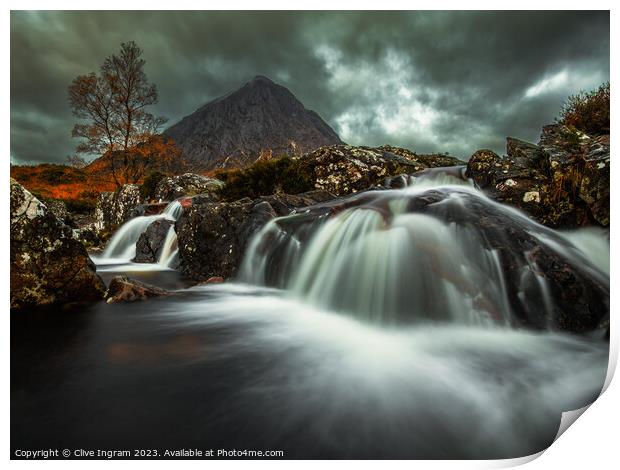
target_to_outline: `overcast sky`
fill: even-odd
[[[210,100],[235,89],[256,75],[265,75],[290,89],[305,106],[318,112],[348,144],[374,146],[389,143],[421,152],[444,151],[466,159],[478,148],[489,148],[504,154],[506,135],[537,142],[541,126],[553,121],[567,95],[595,87],[609,79],[609,14],[605,12],[537,12],[528,12],[166,12],[12,12],[11,17],[11,159],[12,163],[63,162],[77,145],[70,135],[74,122],[67,102],[67,87],[75,76],[97,70],[105,57],[118,51],[122,41],[134,40],[143,48],[147,75],[159,87],[160,101],[153,110],[170,118],[170,125]]]

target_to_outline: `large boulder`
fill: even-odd
[[[549,159],[551,201],[555,206],[554,212],[550,217],[552,221],[564,226],[584,225],[593,222],[605,226],[609,225],[610,156],[610,141],[608,135],[593,138],[559,124],[544,126],[539,144]]]
[[[501,157],[491,150],[487,149],[479,149],[469,159],[466,172],[468,177],[473,178],[478,186],[484,189],[491,187],[494,187],[494,182],[496,181],[498,170],[501,170],[502,166]]]
[[[56,199],[49,199],[45,201],[45,204],[48,209],[55,217],[64,222],[66,222],[69,215],[66,204],[64,201]]]
[[[316,189],[327,191],[337,196],[361,191],[374,186],[380,186],[387,177],[405,173],[413,173],[426,168],[424,164],[379,148],[357,147],[346,145],[338,145],[334,146],[322,147],[304,156],[302,161]]]
[[[140,236],[136,244],[136,255],[133,261],[140,263],[155,263],[159,260],[166,238],[171,227],[174,226],[174,221],[167,219],[158,219],[151,223],[147,228]]]
[[[128,220],[133,209],[142,202],[139,187],[138,185],[128,184],[123,186],[115,192],[104,192],[100,194],[96,204],[95,215],[95,228],[99,231],[111,232]]]
[[[432,168],[460,166],[467,165],[463,161],[445,154],[418,154],[407,149],[385,145],[377,148],[361,147],[356,147],[348,145],[337,145],[320,148],[302,157],[303,165],[314,185],[317,190],[323,190],[337,196],[358,192],[374,187],[381,187],[387,180],[398,175],[408,175]]]
[[[177,232],[180,263],[179,270],[194,280],[203,281],[213,277],[231,278],[236,275],[249,242],[253,236],[267,223],[276,217],[288,215],[302,208],[334,197],[323,191],[314,191],[298,195],[280,194],[260,197],[254,200],[247,198],[232,202],[217,202],[205,201],[198,203],[196,201],[183,212],[175,226]]]
[[[186,173],[182,175],[164,178],[157,183],[154,194],[154,198],[159,201],[171,201],[183,196],[192,196],[204,193],[214,193],[224,185],[222,181],[197,174],[191,173]]]
[[[534,144],[508,137],[507,142],[507,156],[501,158],[492,151],[485,149],[475,152],[469,160],[467,168],[467,176],[474,179],[475,183],[496,200],[522,209],[540,220],[544,217],[548,177],[544,155],[540,148]]]
[[[501,157],[489,150],[480,150],[474,153],[468,162],[466,174],[493,199],[519,208],[541,223],[554,228],[568,228],[593,224],[609,226],[609,167],[610,155],[609,136],[592,138],[557,124],[544,127],[538,145],[511,138],[507,138],[507,156]]]
[[[446,153],[424,154],[419,154],[408,149],[388,145],[385,145],[377,148],[377,150],[389,152],[406,158],[422,167],[419,169],[458,166],[466,165],[468,163]]]
[[[176,224],[178,240],[180,265],[179,270],[192,279],[201,280],[219,276],[229,278],[235,275],[240,265],[245,248],[253,235],[266,223],[277,216],[269,202],[263,201],[255,202],[247,198],[229,203],[221,202],[193,205],[184,211]]]
[[[115,276],[110,282],[106,295],[106,303],[131,302],[145,300],[150,298],[166,296],[170,294],[168,291],[137,280],[131,279],[125,276]]]
[[[74,236],[72,229],[61,221],[41,202],[16,181],[11,180],[10,210],[11,214],[10,251],[10,307],[14,309],[64,303],[91,301],[103,298],[106,286],[96,273],[96,269],[85,248]]]

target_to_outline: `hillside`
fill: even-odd
[[[12,177],[29,190],[35,194],[45,198],[74,200],[72,199],[88,199],[95,197],[97,193],[104,191],[113,191],[116,187],[111,179],[94,174],[85,169],[74,168],[66,165],[52,164],[40,164],[38,165],[25,165],[21,166],[11,165],[10,173]]]

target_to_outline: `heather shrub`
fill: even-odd
[[[592,136],[609,134],[610,130],[610,82],[605,82],[598,89],[588,92],[583,92],[569,97],[562,109],[558,122],[567,126],[578,130]]]

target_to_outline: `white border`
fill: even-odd
[[[614,59],[618,23],[611,1],[590,1],[586,3],[569,0],[558,2],[524,0],[519,2],[504,2],[500,5],[491,1],[421,1],[415,2],[384,0],[380,2],[319,0],[294,2],[278,0],[212,2],[193,0],[178,0],[174,2],[152,1],[92,1],[87,3],[75,1],[9,1],[8,6],[12,10],[37,9],[82,10],[86,9],[139,10],[173,10],[190,9],[251,10],[260,9],[335,10],[380,9],[384,10],[433,9],[494,9],[571,10],[588,9],[611,10],[611,58],[610,69],[612,77],[618,61]],[[618,442],[618,413],[620,389],[616,381],[612,381],[605,393],[580,417],[577,425],[571,427],[547,450],[540,455],[504,461],[387,461],[380,464],[396,468],[501,468],[529,463],[529,468],[552,468],[573,469],[615,467],[619,461],[615,453]],[[9,216],[8,212],[9,198],[9,161],[3,167],[5,184],[0,185],[0,198],[3,202],[0,218],[4,227],[2,234],[2,277],[0,281],[2,301],[7,311],[9,303]],[[10,336],[9,313],[5,310],[2,347],[3,382],[2,393],[2,438],[5,459],[9,459]],[[6,68],[2,76],[2,119],[5,132],[10,129],[10,57],[9,33],[10,29],[10,11],[5,9],[2,23],[4,30],[2,45],[2,58]],[[293,465],[302,468],[354,466],[360,468],[375,468],[375,461],[324,461],[254,461],[250,463],[256,469],[289,468]],[[211,467],[234,468],[250,462],[243,461],[184,461],[183,465],[204,468],[206,464]],[[618,330],[612,327],[609,381],[617,363],[618,345]],[[116,465],[135,467],[135,465],[169,469],[171,462],[153,460],[140,463],[115,461]],[[86,463],[79,461],[42,461],[51,468],[82,468]],[[612,279],[616,278],[618,263],[614,232],[612,228],[611,265]],[[618,220],[617,197],[612,185],[611,220]],[[612,181],[618,181],[619,162],[611,165]],[[616,291],[612,288],[611,316],[616,315]],[[86,464],[90,469],[109,464],[105,461],[93,461]],[[614,87],[612,95],[612,114],[616,117],[617,101]],[[33,465],[27,461],[10,461],[14,468]],[[6,142],[7,160],[9,160],[10,131]],[[612,134],[616,136],[617,120],[612,122]]]

